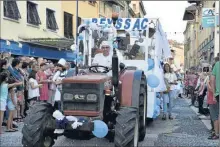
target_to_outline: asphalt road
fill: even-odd
[[[176,146],[174,147],[186,146],[190,147],[195,146],[219,146],[218,141],[208,140],[207,138],[209,135],[207,127],[204,124],[199,118],[195,112],[187,105],[189,105],[185,99],[175,99],[175,106],[173,109],[175,120],[170,120],[162,121],[161,118],[156,119],[147,129],[146,139],[142,142],[141,142],[139,146]],[[75,146],[79,147],[98,146],[113,146],[113,144],[108,142],[106,139],[100,139],[94,138],[90,140],[74,140],[68,139],[64,137],[59,137],[56,141],[55,146]],[[0,147],[5,147],[22,146],[21,141],[22,136],[21,131],[17,132],[9,133],[4,133],[1,137]],[[23,124],[19,122],[19,130],[21,130]]]

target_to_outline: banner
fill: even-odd
[[[202,11],[202,27],[205,28],[215,27],[215,9],[213,8],[203,8]]]
[[[148,18],[119,18],[116,22],[115,28],[118,30],[146,30],[148,29],[148,25],[149,23]],[[114,21],[110,18],[84,18],[83,21],[89,20],[91,22],[95,23],[99,25],[111,25],[113,22]]]

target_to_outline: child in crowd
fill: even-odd
[[[8,78],[7,73],[4,73],[4,72],[0,74],[0,85],[1,83],[0,88],[0,124],[2,127],[2,124],[4,117],[4,113],[6,110],[7,101],[8,97],[8,89],[12,87],[23,85],[23,83],[22,82],[10,84],[8,84]],[[2,134],[2,128],[1,126],[0,129],[0,134]]]
[[[40,87],[42,87],[42,84],[38,84],[37,80],[36,79],[36,74],[37,72],[33,70],[30,74],[29,77],[29,83],[28,96],[28,100],[30,105],[33,105],[38,99],[40,95],[39,90]]]
[[[17,129],[13,128],[13,120],[15,111],[17,108],[16,91],[15,93],[16,89],[17,88],[11,87],[10,87],[8,91],[9,91],[7,103],[7,107],[9,112],[9,115],[7,123],[7,128],[6,132],[13,132],[18,131]]]

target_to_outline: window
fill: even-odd
[[[37,5],[31,2],[27,2],[27,22],[30,24],[37,25],[41,24],[41,23],[38,13],[37,9]]]
[[[81,25],[82,21],[81,17],[78,17],[78,21],[77,19],[78,23],[77,26],[79,27]]]
[[[12,19],[19,20],[21,18],[20,14],[16,1],[12,0],[14,1],[6,0],[4,2],[3,0],[4,12],[4,16]]]
[[[55,12],[53,10],[47,9],[46,10],[46,16],[47,28],[55,31],[56,30],[58,29],[57,23],[55,17]]]
[[[106,12],[106,3],[104,3],[104,10],[103,8],[104,11],[104,15]]]
[[[136,4],[133,4],[133,10],[136,11]]]
[[[95,5],[96,1],[89,1],[89,4],[94,5]]]
[[[215,36],[215,32],[213,32],[212,34],[212,38],[213,40]]]
[[[66,12],[64,12],[64,36],[67,38],[73,38],[73,18],[72,14],[70,14]]]

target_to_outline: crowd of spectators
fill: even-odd
[[[219,59],[217,56],[215,59],[215,63],[212,65],[205,63],[202,64],[202,70],[200,71],[192,70],[186,71],[185,78],[185,84],[184,82],[186,94],[188,98],[191,98],[191,105],[189,106],[193,106],[198,108],[198,113],[199,115],[203,115],[210,116],[211,123],[212,129],[210,130],[211,134],[208,138],[209,139],[219,139],[219,100],[220,82],[219,63],[220,65]]]
[[[65,61],[65,59],[61,59],[56,63],[46,59],[20,56],[21,57],[12,57],[9,52],[5,52],[1,54],[0,61],[0,126],[6,126],[6,132],[14,132],[18,131],[15,121],[23,121],[28,112],[29,107],[37,101],[41,101],[50,103],[59,109],[59,105],[60,97],[56,98],[56,93],[59,92],[62,78],[67,75],[72,76],[74,73],[71,67],[75,67],[74,63],[70,63]],[[2,127],[0,127],[0,133],[3,133]]]

